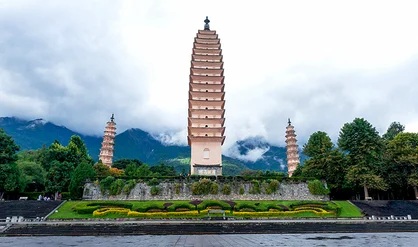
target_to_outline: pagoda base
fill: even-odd
[[[191,173],[192,175],[207,176],[221,176],[222,174],[222,166],[220,165],[202,165],[194,164],[196,165],[192,165],[192,169]]]

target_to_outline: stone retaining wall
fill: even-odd
[[[276,192],[269,194],[265,193],[263,187],[260,194],[251,194],[252,183],[228,184],[231,188],[231,195],[226,195],[222,194],[222,183],[218,183],[219,187],[219,193],[215,195],[211,194],[205,195],[193,195],[191,189],[191,183],[177,183],[181,190],[176,192],[176,183],[163,182],[157,185],[160,189],[159,195],[150,195],[151,187],[145,183],[138,183],[127,196],[123,191],[120,195],[110,196],[107,191],[103,196],[100,190],[100,186],[93,183],[86,183],[84,190],[83,199],[100,200],[193,200],[197,199],[204,200],[329,200],[329,195],[312,195],[309,191],[307,183],[281,183]],[[243,194],[239,193],[241,187],[245,189]]]

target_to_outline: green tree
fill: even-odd
[[[46,171],[50,171],[51,165],[54,161],[65,162],[72,164],[74,168],[83,162],[86,162],[92,165],[94,164],[94,162],[87,152],[87,148],[80,137],[75,135],[70,138],[68,145],[66,146],[61,145],[58,141],[54,141],[45,151],[46,152],[42,161],[42,165]]]
[[[71,180],[69,187],[69,190],[71,198],[75,199],[79,199],[82,197],[84,185],[86,180],[94,178],[96,174],[93,168],[89,163],[83,162],[75,168],[74,172],[72,173]]]
[[[319,131],[312,134],[307,143],[303,147],[303,153],[309,157],[304,163],[304,166],[299,169],[296,174],[300,176],[322,180],[326,180],[330,189],[338,189],[343,188],[345,171],[345,160],[344,156],[340,151],[335,149],[330,137],[325,132]]]
[[[0,164],[0,200],[3,196],[4,192],[12,192],[23,191],[25,184],[24,178],[21,174],[21,172],[16,164],[17,163],[10,163],[8,164]]]
[[[101,160],[99,160],[99,162],[94,165],[93,168],[96,174],[96,176],[101,177],[105,177],[110,176],[110,169],[107,165],[103,164]]]
[[[39,191],[37,190],[43,191],[41,190],[45,187],[46,179],[46,172],[42,166],[40,165],[42,164],[32,161],[19,160],[17,161],[17,165],[21,172],[23,176],[24,187],[26,191]]]
[[[382,136],[384,140],[389,141],[394,139],[397,134],[401,133],[405,130],[405,126],[401,124],[398,122],[392,122],[387,130],[387,132]]]
[[[145,177],[152,176],[152,172],[150,170],[148,165],[146,164],[139,166],[136,170],[135,176],[138,177]]]
[[[19,151],[19,146],[15,144],[15,143],[11,136],[7,135],[4,131],[4,130],[0,128],[0,164],[9,164],[16,161],[17,157],[16,152]]]
[[[11,136],[6,134],[3,129],[0,129],[0,200],[3,196],[4,192],[9,192],[22,190],[24,187],[24,180],[18,167],[15,162],[16,162],[17,158],[16,152],[19,150],[19,146],[17,146]]]
[[[304,165],[303,167],[300,163],[300,166],[299,164],[294,172],[293,171],[292,177],[301,177],[303,176],[303,172],[302,172]]]
[[[388,183],[390,183],[392,189],[394,190],[398,189],[397,194],[405,194],[405,190],[411,185],[416,193],[415,197],[418,196],[415,180],[416,174],[418,174],[418,133],[399,133],[391,140],[387,142],[386,149],[386,159],[384,173],[385,178]]]
[[[144,163],[137,159],[119,159],[115,161],[114,161],[112,165],[112,167],[120,169],[126,169],[127,166],[132,163],[136,164],[136,166],[140,166]]]
[[[346,177],[348,182],[354,185],[358,185],[363,186],[365,197],[368,197],[368,189],[373,189],[384,190],[387,188],[386,184],[379,174],[382,166],[384,145],[382,139],[377,131],[369,122],[362,118],[357,118],[353,120],[353,122],[344,124],[340,132],[338,142],[339,147],[347,154],[347,159],[349,168]]]
[[[322,155],[331,151],[334,147],[330,137],[326,133],[321,131],[317,131],[311,135],[308,141],[303,147],[303,152],[306,156],[310,157],[314,157],[320,155]]]
[[[51,165],[51,167],[47,174],[47,181],[46,185],[47,185],[46,189],[51,192],[55,192],[55,198],[57,198],[59,192],[61,192],[67,189],[69,185],[71,176],[74,169],[74,167],[72,163],[66,161],[62,162],[57,161],[53,161]]]
[[[125,171],[124,169],[125,175],[126,176],[130,178],[134,178],[137,177],[137,170],[138,166],[134,163],[129,163],[131,164],[127,165]]]
[[[70,138],[69,144],[67,145],[67,149],[69,149],[69,151],[73,156],[75,166],[84,162],[89,163],[87,164],[93,165],[94,163],[93,159],[89,156],[87,148],[80,136],[74,135]]]
[[[176,176],[176,172],[174,167],[172,166],[167,166],[163,163],[159,164],[161,165],[153,166],[151,166],[150,169],[151,172],[160,174],[160,176]]]

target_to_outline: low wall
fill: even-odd
[[[342,220],[330,221],[324,220],[306,221],[276,221],[272,220],[266,221],[234,221],[212,222],[204,221],[200,222],[196,221],[174,221],[172,222],[165,220],[164,221],[128,222],[119,221],[107,222],[46,222],[30,224],[14,224],[3,232],[0,236],[46,236],[50,235],[55,236],[89,236],[102,235],[106,236],[117,235],[141,235],[148,234],[168,235],[172,234],[176,235],[187,234],[185,235],[198,234],[268,234],[293,233],[339,233],[356,232],[360,233],[371,232],[418,232],[418,221],[366,221],[356,220],[352,221]],[[416,246],[412,242],[410,246]]]
[[[160,188],[159,195],[151,195],[151,187],[145,183],[137,183],[128,195],[123,192],[118,195],[111,195],[107,192],[103,195],[101,192],[99,185],[92,183],[86,183],[84,190],[83,199],[100,200],[197,200],[195,199],[204,200],[329,200],[329,195],[312,195],[309,191],[307,184],[302,182],[298,183],[281,183],[276,192],[269,194],[265,193],[264,188],[261,188],[261,193],[257,194],[250,193],[253,185],[250,183],[242,183],[232,184],[228,183],[231,189],[231,193],[227,195],[222,194],[222,190],[223,184],[218,182],[219,190],[218,194],[198,195],[193,195],[191,188],[192,183],[174,183],[164,182],[157,185]],[[243,192],[241,188],[245,189]]]

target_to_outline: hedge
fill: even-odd
[[[100,208],[100,206],[84,206],[82,207],[77,207],[73,210],[75,211],[79,214],[91,214],[96,210]]]
[[[118,207],[132,209],[133,205],[134,204],[126,202],[108,201],[105,201],[101,202],[94,202],[87,204],[87,206],[91,206],[108,207]]]
[[[196,209],[194,205],[193,205],[189,203],[185,202],[183,203],[174,203],[174,204],[169,206],[168,208],[167,206],[167,210],[170,212],[174,212],[177,210],[175,209],[182,208],[188,208],[190,210],[194,210]]]
[[[221,201],[210,200],[206,200],[199,204],[197,208],[199,209],[197,210],[203,210],[207,208],[208,207],[218,206],[222,208],[224,210],[231,210],[232,208],[228,203]]]
[[[125,208],[100,208],[102,209],[98,209],[93,212],[93,216],[104,216],[110,214],[123,214],[127,215],[132,210]]]
[[[331,211],[335,212],[336,216],[339,216],[341,212],[342,207],[338,205],[333,202],[329,202],[311,201],[298,201],[289,205],[289,209],[293,210],[296,208],[306,206],[313,208],[321,208],[327,211]]]
[[[235,216],[247,218],[267,217],[271,217],[290,216],[294,216],[306,213],[312,213],[318,216],[326,217],[327,216],[333,216],[333,214],[329,212],[317,212],[313,210],[300,210],[298,211],[283,211],[275,212],[271,211],[265,212],[233,212],[234,217]]]
[[[176,212],[164,212],[146,213],[139,212],[133,211],[131,211],[127,213],[128,216],[137,217],[159,217],[178,216],[196,216],[200,215],[198,211],[194,211]]]

